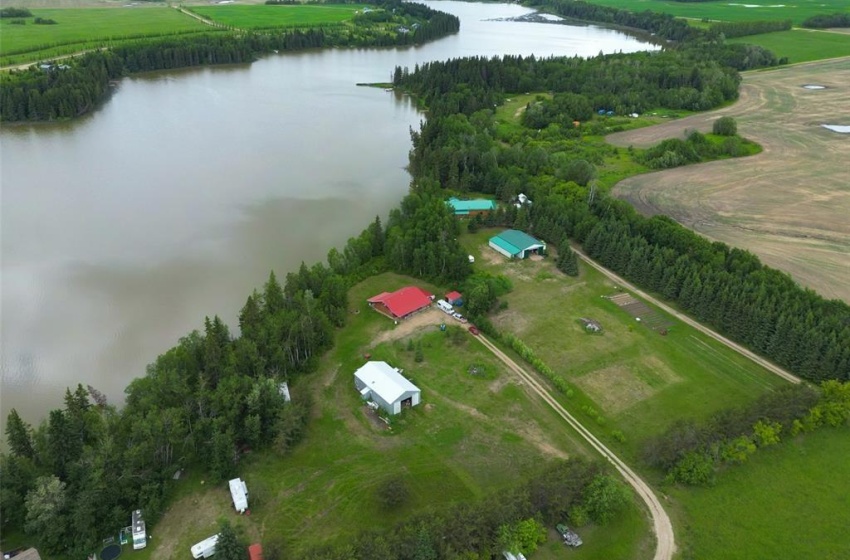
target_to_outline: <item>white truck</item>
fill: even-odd
[[[219,536],[218,534],[207,538],[191,547],[191,551],[193,558],[197,559],[204,558],[208,558],[214,555],[216,550],[216,547]]]

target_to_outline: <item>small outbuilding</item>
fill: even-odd
[[[546,247],[545,243],[523,232],[516,230],[507,230],[489,239],[489,246],[506,257],[513,258],[524,259],[531,255],[544,252]]]
[[[496,209],[496,201],[485,199],[461,200],[453,197],[446,202],[452,208],[455,215],[458,216],[471,217],[480,214],[488,214]]]
[[[383,314],[395,319],[403,319],[417,312],[429,308],[435,296],[426,291],[414,286],[409,286],[390,293],[384,292],[373,297],[367,300],[371,307]]]
[[[243,514],[248,508],[248,492],[246,483],[239,478],[229,480],[229,486],[232,499],[236,511]]]
[[[394,368],[384,361],[369,361],[354,373],[355,386],[364,400],[370,400],[376,403],[389,414],[393,415],[401,412],[402,408],[415,406],[420,403],[421,392],[419,388],[402,376],[398,369]]]
[[[444,298],[448,303],[454,306],[462,306],[463,304],[462,294],[456,291],[453,291],[446,294]]]
[[[263,550],[261,544],[255,543],[248,547],[249,556],[249,560],[263,560]]]

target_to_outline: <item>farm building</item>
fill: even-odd
[[[484,199],[462,200],[452,197],[446,203],[451,206],[456,216],[466,216],[471,217],[478,214],[486,214],[496,209],[496,201]]]
[[[462,306],[463,304],[462,294],[456,291],[453,291],[446,294],[444,298],[448,303],[454,306]]]
[[[421,393],[419,388],[403,377],[397,369],[382,361],[369,361],[354,373],[355,386],[363,399],[372,400],[391,415],[400,413],[404,406],[415,406],[419,404]]]
[[[380,312],[394,319],[402,319],[430,306],[434,296],[426,291],[414,286],[408,286],[391,293],[384,292],[373,297],[367,300],[371,307]]]
[[[229,480],[229,487],[233,503],[236,510],[240,513],[244,513],[248,508],[248,492],[246,483],[239,478]]]
[[[493,237],[489,241],[489,246],[498,252],[510,258],[526,259],[529,255],[545,251],[546,245],[543,241],[538,240],[518,230],[507,230]]]

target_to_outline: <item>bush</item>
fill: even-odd
[[[589,518],[602,526],[610,521],[626,507],[630,499],[630,492],[619,480],[607,475],[597,475],[586,490],[584,502]]]
[[[735,136],[737,133],[737,124],[734,118],[730,117],[722,117],[714,121],[712,129],[714,134],[722,136]]]
[[[407,484],[401,475],[395,475],[386,479],[377,486],[376,493],[376,497],[381,507],[388,510],[395,509],[406,503],[409,498],[410,493]]]

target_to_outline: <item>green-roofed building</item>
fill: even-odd
[[[453,209],[455,216],[463,216],[470,217],[479,214],[491,212],[496,209],[496,205],[495,201],[486,199],[462,200],[452,197],[446,202]]]
[[[524,259],[533,254],[538,254],[544,252],[546,248],[546,244],[523,232],[516,230],[507,230],[493,237],[489,241],[489,246],[498,252],[510,258]]]

